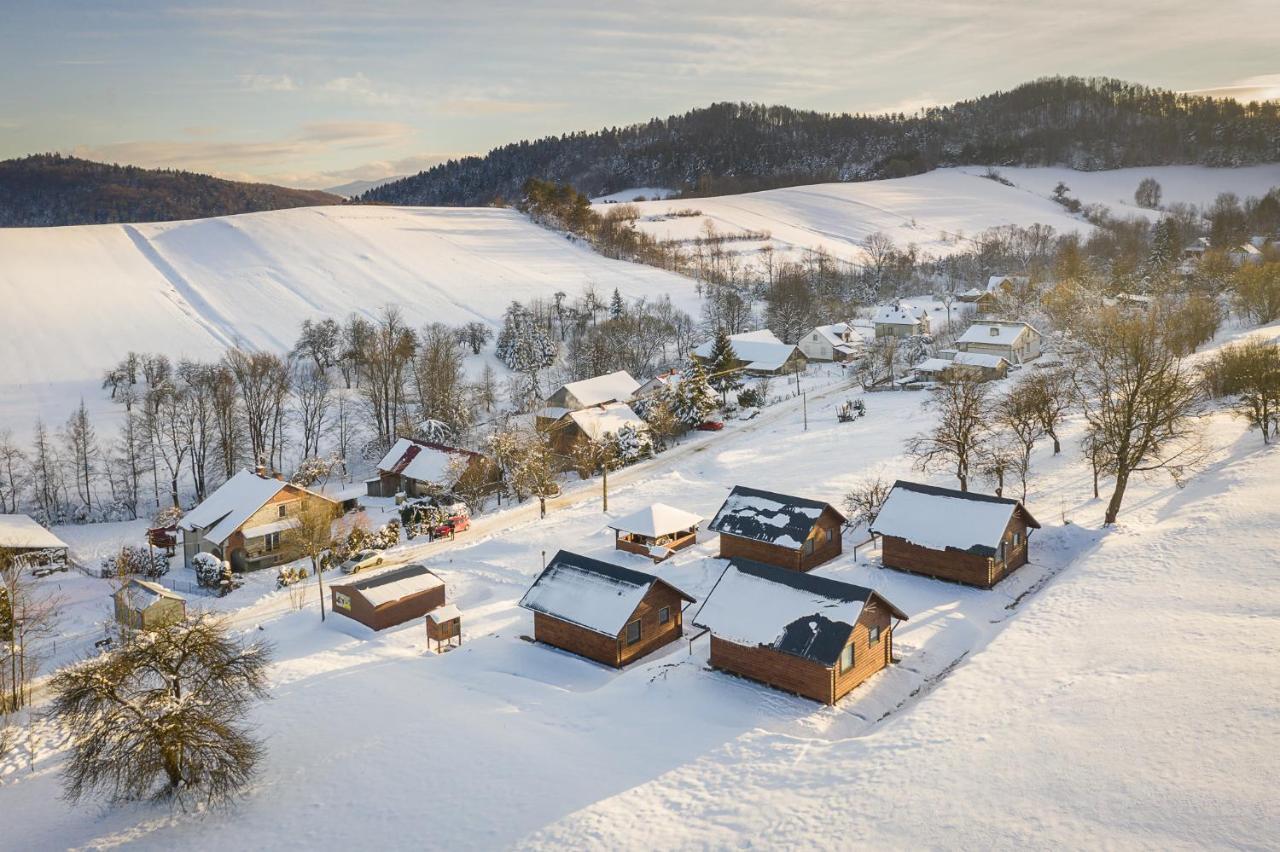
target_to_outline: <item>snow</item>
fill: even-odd
[[[584,564],[581,556],[561,552],[554,557],[520,602],[521,607],[548,615],[610,637],[617,636],[652,586],[653,578],[635,571],[631,577],[602,572],[589,563]]]
[[[1004,346],[1014,346],[1027,332],[1035,330],[1030,325],[1020,322],[974,322],[956,342],[959,343],[990,344]]]
[[[441,624],[453,620],[461,618],[461,610],[454,604],[447,604],[430,611],[426,617],[436,624]]]
[[[1017,501],[999,502],[966,498],[958,491],[950,495],[922,493],[911,489],[910,484],[899,482],[893,488],[872,525],[872,531],[878,535],[898,537],[920,546],[936,550],[951,548],[968,551],[976,547],[992,553],[1000,542],[1017,506]]]
[[[614,402],[601,405],[570,412],[567,416],[592,440],[600,440],[607,434],[617,435],[620,429],[628,425],[639,431],[648,431],[648,424],[625,403]]]
[[[463,453],[451,453],[423,443],[406,438],[399,438],[376,466],[379,471],[394,472],[419,482],[444,483],[449,477],[450,467],[456,459],[463,457]],[[407,455],[408,460],[403,467],[399,467]]]
[[[676,508],[664,503],[656,503],[618,519],[609,525],[614,529],[651,538],[670,535],[695,527],[701,523],[703,518],[693,513]]]
[[[429,572],[390,582],[367,586],[357,585],[359,593],[374,607],[394,602],[408,596],[439,588],[445,585],[443,580]]]
[[[746,370],[774,371],[780,368],[795,351],[795,346],[784,343],[768,328],[728,336],[737,359],[746,363]],[[708,340],[694,349],[694,354],[703,359],[708,358],[714,346],[714,340]]]
[[[916,326],[923,320],[928,320],[928,313],[926,308],[904,302],[894,304],[878,306],[872,316],[872,322],[876,324]]]
[[[664,199],[676,194],[676,191],[669,188],[644,187],[623,190],[606,195],[591,199],[593,203],[620,203],[632,202],[639,198],[650,199]]]
[[[269,477],[262,477],[250,471],[242,470],[222,485],[179,521],[179,528],[189,531],[205,530],[204,537],[210,541],[219,544],[223,542],[265,504],[285,488],[286,482]]]
[[[969,352],[957,352],[950,362],[955,365],[979,367],[993,369],[998,369],[1003,364],[1008,365],[1008,361],[1003,356]]]
[[[186,601],[184,597],[157,583],[131,577],[128,589],[132,591],[137,591],[153,599],[148,603],[144,604],[143,609],[161,598],[167,598],[182,601]]]
[[[265,536],[272,533],[281,532],[299,527],[301,521],[297,518],[289,518],[266,524],[243,528],[243,533],[246,538],[255,538]]]
[[[612,401],[627,402],[641,385],[626,370],[616,372],[566,384],[562,388],[583,407],[592,406]]]
[[[51,531],[41,526],[27,515],[19,514],[0,514],[0,547],[19,549],[39,549],[66,548],[67,544]]]

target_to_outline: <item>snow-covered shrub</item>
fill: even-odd
[[[648,430],[639,430],[628,424],[620,428],[616,434],[610,437],[614,443],[616,458],[623,464],[629,464],[652,456],[654,451],[652,440]]]
[[[305,567],[294,568],[286,566],[279,569],[277,575],[277,589],[284,588],[304,581],[310,575]]]
[[[116,576],[138,576],[148,579],[158,579],[169,572],[169,559],[161,552],[152,550],[148,548],[129,545],[124,547],[116,554],[104,557],[101,563],[101,572],[103,577]]]
[[[153,528],[168,528],[176,526],[178,522],[184,515],[183,510],[177,507],[168,507],[158,511],[152,521]]]
[[[196,577],[197,583],[201,588],[216,589],[231,588],[233,581],[230,565],[211,553],[198,553],[192,560],[192,564]]]

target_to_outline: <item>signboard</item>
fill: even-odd
[[[347,594],[339,592],[334,592],[334,606],[337,608],[350,611],[351,607],[351,599]]]

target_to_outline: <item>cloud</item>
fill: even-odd
[[[299,87],[291,77],[287,75],[244,74],[239,77],[241,89],[256,92],[287,92],[296,91]]]
[[[372,106],[399,106],[408,104],[413,100],[404,95],[386,90],[377,86],[361,71],[353,75],[331,79],[320,86],[322,91],[348,98],[357,102]]]
[[[1245,78],[1223,86],[1191,90],[1186,93],[1214,97],[1234,99],[1241,102],[1280,100],[1280,74],[1271,74]]]

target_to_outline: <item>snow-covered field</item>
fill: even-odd
[[[577,484],[539,521],[530,505],[480,519],[472,533],[416,551],[443,577],[464,614],[465,645],[441,656],[430,653],[419,622],[367,639],[319,623],[314,605],[292,612],[277,594],[246,587],[237,625],[276,644],[273,696],[253,716],[270,749],[262,777],[243,802],[227,813],[181,814],[151,807],[71,806],[57,799],[61,743],[47,726],[31,772],[21,751],[0,767],[0,812],[8,814],[0,848],[29,849],[131,845],[143,848],[445,848],[824,847],[851,843],[873,847],[1264,848],[1276,846],[1278,800],[1280,599],[1272,534],[1280,524],[1280,455],[1226,414],[1206,418],[1217,454],[1183,491],[1160,479],[1132,485],[1120,525],[1105,531],[1075,444],[1079,424],[1068,430],[1060,458],[1038,449],[1028,506],[1045,527],[1031,538],[1032,561],[990,593],[883,570],[873,549],[847,553],[818,572],[872,586],[912,616],[894,636],[899,662],[830,709],[706,669],[706,640],[678,642],[619,673],[523,640],[532,619],[514,605],[547,556],[562,547],[644,569],[648,561],[613,551],[607,522],[659,499],[709,517],[736,482],[834,500],[864,474],[912,475],[901,446],[906,433],[929,425],[920,393],[868,394],[866,419],[838,425],[833,409],[851,393],[836,387],[808,397],[808,431],[796,399],[611,477],[610,514],[601,513],[596,482]],[[698,598],[705,594],[722,567],[712,535],[657,570]]]

